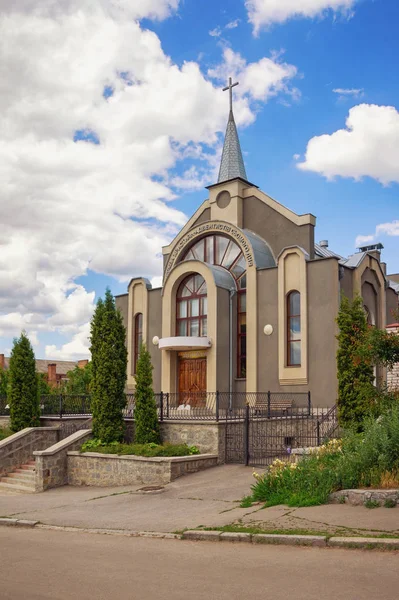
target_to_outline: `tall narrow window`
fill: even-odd
[[[238,291],[237,294],[237,314],[238,318],[237,327],[237,378],[246,378],[246,274],[237,282]]]
[[[141,345],[143,341],[143,317],[142,313],[137,313],[135,317],[134,326],[134,374],[136,374],[137,362],[139,357]]]
[[[185,279],[180,286],[177,293],[177,301],[176,336],[207,336],[207,289],[205,280],[200,274],[192,275]]]
[[[300,301],[300,293],[297,291],[291,291],[287,297],[287,366],[301,366],[301,334]]]

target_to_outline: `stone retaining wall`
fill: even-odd
[[[43,427],[36,427],[34,428],[26,428],[8,437],[0,442],[0,475],[4,475],[25,464],[33,459],[34,451],[44,449],[52,445],[58,441],[59,432],[57,428]]]
[[[399,489],[352,489],[348,490],[342,490],[331,494],[329,499],[331,503],[344,503],[356,506],[363,505],[368,501],[377,502],[381,506],[383,506],[387,500],[392,501],[399,505]]]
[[[217,455],[208,454],[183,457],[160,457],[148,458],[136,456],[122,456],[90,453],[68,452],[68,485],[79,486],[83,485],[90,486],[156,485],[164,485],[183,475],[195,472],[218,465],[218,459]]]
[[[80,449],[81,445],[91,437],[91,430],[82,430],[77,432],[44,450],[34,452],[36,466],[35,487],[35,492],[41,492],[51,488],[62,486],[68,484],[68,461],[67,452]]]

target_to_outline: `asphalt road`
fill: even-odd
[[[285,600],[290,597],[299,600],[390,600],[397,598],[399,583],[399,554],[386,552],[328,549],[297,548],[278,546],[269,547],[240,544],[147,539],[70,532],[22,529],[1,527],[0,532],[0,600],[95,600],[123,600],[127,599],[154,600],[203,600],[258,600]]]

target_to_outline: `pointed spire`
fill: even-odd
[[[232,78],[229,78],[229,84],[223,91],[229,90],[230,104],[230,109],[223,149],[221,162],[218,179],[218,183],[239,177],[243,179],[247,180],[246,172],[235,122],[233,113],[232,102],[232,88],[239,84],[237,83],[232,84]]]

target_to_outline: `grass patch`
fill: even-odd
[[[154,443],[142,444],[127,444],[116,442],[106,444],[98,440],[89,440],[82,445],[81,452],[96,452],[104,454],[122,455],[133,455],[145,457],[174,457],[196,455],[200,453],[199,449],[195,446],[189,446],[185,444],[169,444],[159,445]]]
[[[342,441],[332,440],[304,457],[297,463],[276,460],[264,475],[253,474],[257,482],[252,486],[252,494],[242,499],[243,506],[248,507],[251,502],[264,502],[266,507],[282,504],[291,507],[302,507],[318,505],[327,503],[331,493],[344,489],[375,488],[390,488],[399,486],[399,405],[394,405],[377,419],[370,418],[365,421],[363,433],[348,432]]]
[[[245,496],[240,502],[240,508],[251,508],[254,502],[253,501],[252,496]]]
[[[263,529],[265,528],[247,526],[231,524],[232,525],[228,525],[217,527],[203,527],[202,530],[207,531],[218,531],[232,533],[266,534],[283,535],[310,535],[331,536],[336,534],[329,534],[324,531],[318,531],[298,528],[296,529]]]
[[[14,433],[7,427],[0,427],[0,441],[7,438],[8,437]]]
[[[395,508],[397,505],[396,501],[392,499],[386,499],[384,505],[385,508]]]
[[[374,500],[367,500],[364,504],[365,507],[369,509],[371,509],[378,508],[380,505],[378,501]]]

